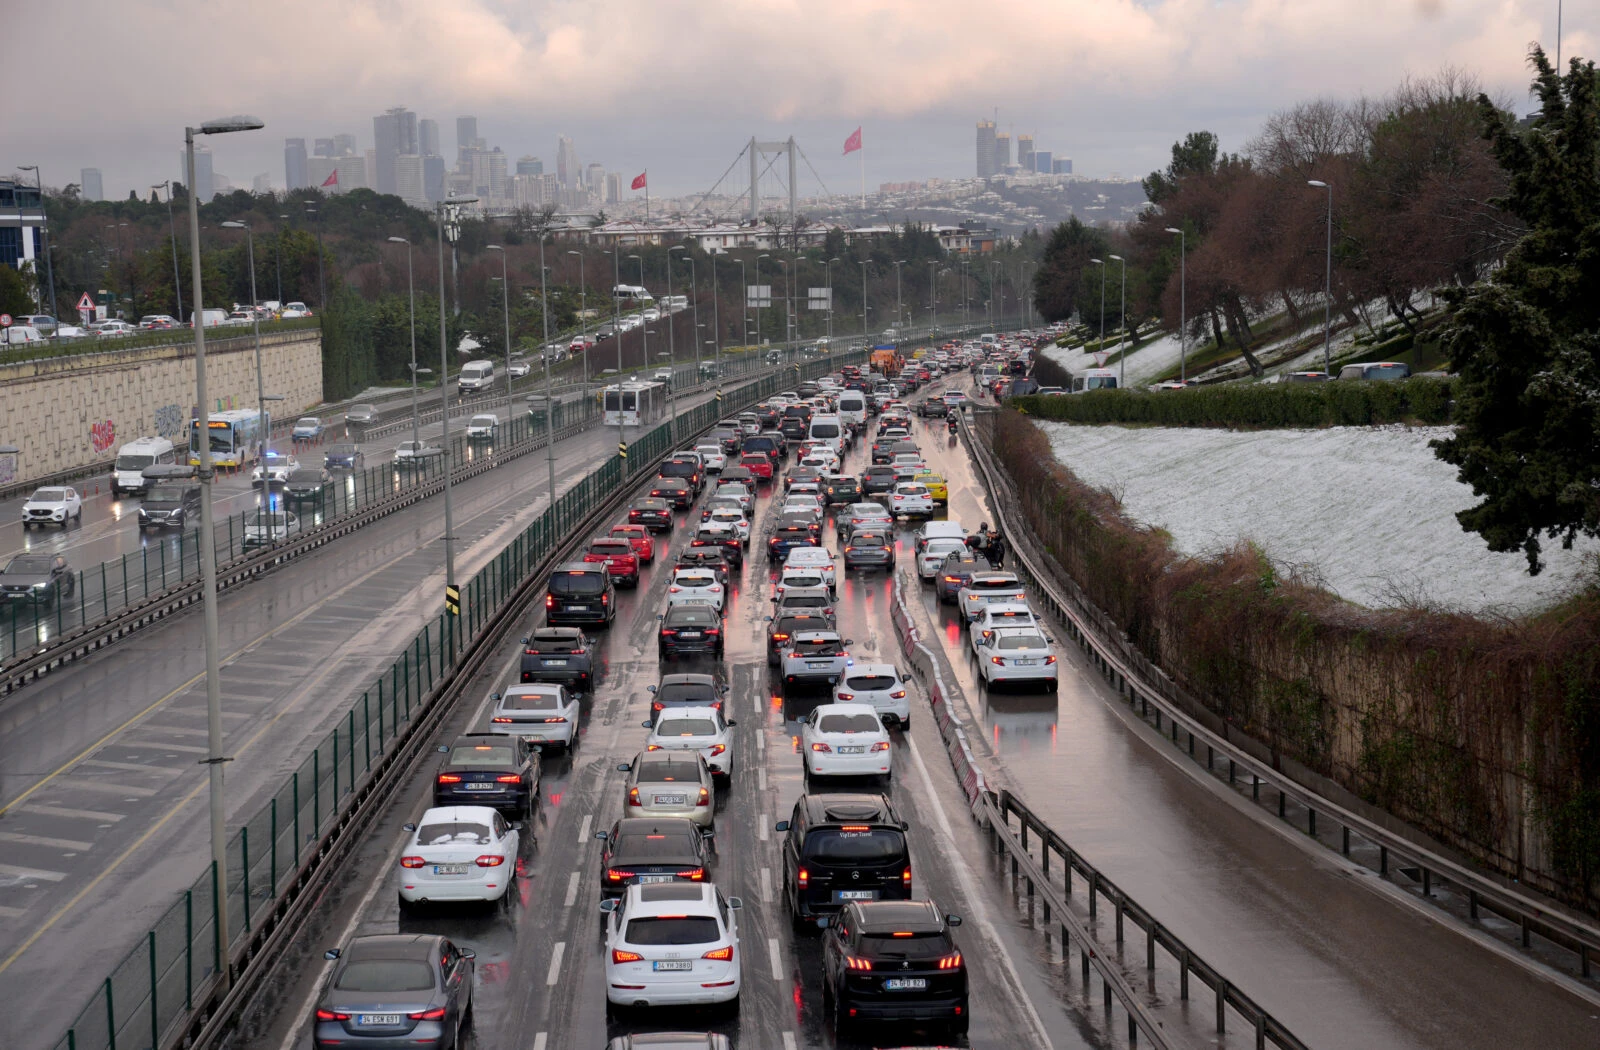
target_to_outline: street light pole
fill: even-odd
[[[549,328],[547,290],[547,271],[544,248],[547,233],[542,227],[539,233],[541,292],[541,313],[543,332],[541,355],[544,364],[545,378],[545,413],[547,429],[546,449],[550,502],[548,510],[549,520],[554,521],[554,510],[557,497],[555,468],[553,451],[554,443],[553,427],[555,407],[553,396],[551,357],[549,350]],[[583,349],[587,383],[587,362],[589,350],[585,333]],[[580,254],[580,273],[582,276],[582,258]],[[586,385],[584,396],[588,396]]]
[[[1089,263],[1100,265],[1102,273],[1102,291],[1100,309],[1100,336],[1098,344],[1099,350],[1103,353],[1105,336],[1104,323],[1104,306],[1106,283],[1106,264],[1100,258],[1089,258]]]
[[[1186,383],[1186,361],[1187,339],[1186,312],[1186,230],[1169,227],[1164,232],[1180,236],[1180,383]]]
[[[747,347],[750,345],[749,338],[749,287],[745,261],[741,259],[737,261],[741,270],[741,292],[742,304],[741,311],[742,319],[743,345]]]
[[[318,250],[319,310],[326,310],[326,294],[324,272],[324,247],[322,223],[317,222]],[[309,201],[304,203],[310,216],[315,220],[320,210]]]
[[[459,209],[461,205],[476,202],[476,197],[456,197],[452,195],[437,204],[438,239],[440,342],[441,445],[444,464],[444,479],[445,531],[444,538],[447,588],[454,588],[456,584],[453,544],[453,509],[451,491],[452,452],[450,442],[447,329],[444,257],[444,246],[447,235],[453,246],[460,234]]]
[[[578,257],[580,262],[580,337],[583,349],[584,382],[586,386],[589,379],[588,360],[590,345],[587,338],[586,319],[586,275],[585,258],[582,252],[568,249],[567,254]],[[541,231],[540,241],[541,257],[541,267],[543,258],[543,231]],[[541,269],[541,295],[544,295],[544,277]],[[546,322],[546,343],[548,343],[548,326]],[[620,338],[620,333],[614,332],[614,338]],[[547,345],[541,354],[549,352]]]
[[[930,281],[928,306],[929,312],[929,336],[931,340],[933,331],[936,326],[936,284],[937,260],[929,260]]]
[[[176,320],[182,324],[182,314],[181,277],[180,277],[178,256],[176,248],[176,233],[172,205],[171,180],[167,180],[160,184],[151,186],[152,192],[161,189],[166,191],[166,201],[169,214],[169,228],[171,232],[170,238],[172,253],[177,310]],[[281,288],[281,266],[280,268],[280,290]]]
[[[244,229],[247,235],[247,249],[249,253],[249,270],[251,290],[251,312],[253,320],[255,358],[258,392],[258,426],[260,437],[262,476],[261,494],[258,503],[258,522],[265,520],[267,531],[267,539],[269,546],[273,538],[273,521],[268,515],[270,508],[270,481],[266,468],[265,450],[270,446],[270,428],[265,405],[263,370],[259,326],[259,313],[255,305],[257,300],[253,246],[253,230],[248,224],[238,221],[225,221],[219,225],[227,228]]]
[[[1324,373],[1331,377],[1330,340],[1331,336],[1331,279],[1332,185],[1320,180],[1308,180],[1308,185],[1327,190],[1325,281],[1324,358]]]
[[[895,260],[893,264],[895,268],[896,282],[896,316],[895,325],[897,329],[903,322],[903,305],[901,269],[906,260]]]
[[[391,236],[388,242],[405,244],[407,248],[408,270],[408,289],[411,336],[411,360],[410,365],[412,385],[413,429],[413,447],[420,447],[417,374],[414,277],[411,242],[403,237]]]
[[[832,336],[832,324],[834,311],[833,306],[833,289],[831,277],[831,264],[842,261],[837,256],[825,261],[825,282],[828,292],[827,315],[827,333],[829,341],[830,355],[833,351]]]
[[[760,261],[771,257],[766,254],[759,254],[755,261],[756,279],[755,285],[756,289],[755,303],[756,319],[756,334],[757,346],[761,344],[762,337],[761,312],[762,297],[760,293],[761,284]]]
[[[486,248],[500,253],[502,260],[503,315],[505,328],[505,336],[504,340],[507,371],[508,421],[512,408],[511,348],[509,322],[509,298],[510,294],[507,257],[509,253],[504,246],[489,244]]]
[[[1126,355],[1123,348],[1124,344],[1124,337],[1127,333],[1127,325],[1125,309],[1126,295],[1126,261],[1122,256],[1113,254],[1108,257],[1120,263],[1121,291],[1121,302],[1119,308],[1119,376],[1117,385],[1119,389],[1125,389],[1125,371]]]
[[[207,765],[209,769],[209,815],[212,859],[219,896],[224,898],[214,910],[217,938],[223,960],[221,976],[224,987],[231,987],[229,909],[226,903],[227,873],[225,790],[222,719],[214,515],[211,491],[214,473],[210,444],[202,284],[197,196],[193,191],[195,176],[194,136],[260,129],[264,124],[257,119],[239,116],[185,128],[186,172],[190,187],[188,199],[191,249],[192,300],[194,311],[196,397],[199,415],[190,433],[198,435],[198,480],[201,491],[199,552],[203,609],[207,711]]]
[[[863,342],[869,345],[871,341],[868,337],[868,309],[867,286],[867,271],[868,263],[864,260],[859,262],[862,269],[862,306],[863,328]]]
[[[42,172],[39,165],[19,166],[19,170],[35,172],[36,178],[36,185],[39,193],[41,214],[43,218],[41,225],[41,246],[45,256],[46,277],[49,287],[51,316],[55,318],[59,328],[60,320],[57,310],[55,288],[53,277],[53,263],[48,241],[48,215],[46,199],[42,186]],[[191,170],[190,177],[192,183],[193,175]],[[169,221],[170,219],[170,202],[169,204]]]
[[[717,373],[716,378],[720,388],[721,379],[720,356],[720,308],[718,286],[717,259],[714,252],[710,255],[713,289],[713,324],[714,334],[713,345],[714,367]]]
[[[700,343],[698,316],[698,304],[696,299],[692,318],[694,327],[695,382],[699,382],[700,377],[699,373]],[[689,249],[683,245],[669,247],[667,259],[669,290],[670,295],[670,270],[674,251],[685,251],[691,270],[691,281],[692,285],[691,298],[695,297],[696,293],[693,289],[694,276],[693,259],[688,253]],[[675,369],[675,348],[672,343],[672,324],[669,318],[668,326],[669,334],[669,368]]]

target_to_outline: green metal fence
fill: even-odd
[[[648,431],[629,444],[626,460],[614,455],[567,490],[462,587],[460,616],[440,614],[401,649],[391,665],[350,702],[334,726],[263,807],[234,832],[227,845],[227,886],[218,888],[213,863],[118,963],[55,1045],[53,1050],[158,1050],[213,987],[225,956],[232,958],[288,888],[315,862],[322,839],[397,740],[437,698],[435,687],[457,667],[465,650],[504,608],[519,586],[571,537],[574,529],[621,486],[650,472],[677,442],[801,380],[816,377],[862,356],[844,354],[791,367],[731,390]],[[365,471],[371,480],[356,485],[353,500],[377,498],[377,491],[400,483],[385,469]],[[218,901],[228,909],[229,947],[219,943]],[[456,443],[451,457],[458,467],[465,462],[465,443]],[[516,430],[513,420],[512,444],[530,435]]]

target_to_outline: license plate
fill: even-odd
[[[499,785],[494,783],[466,783],[461,786],[469,791],[492,791],[499,790]]]
[[[927,990],[927,978],[890,978],[885,980],[883,986],[885,991],[898,991]]]
[[[572,611],[590,611],[590,605],[573,605],[568,608]]]
[[[842,746],[837,749],[840,754],[861,754],[865,753],[865,747],[857,745],[855,746]]]
[[[464,875],[468,873],[470,869],[470,865],[463,863],[449,863],[445,864],[437,864],[433,866],[433,875]]]
[[[866,900],[875,900],[877,896],[877,891],[871,890],[841,890],[834,893],[835,901]]]
[[[1033,666],[1037,665],[1039,661],[1035,659],[1015,659],[1011,662],[1016,666]]]
[[[551,659],[547,658],[542,661],[547,666],[567,666],[569,660],[565,659]]]
[[[357,1026],[377,1026],[398,1025],[401,1021],[401,1014],[357,1014]]]
[[[653,962],[653,970],[657,972],[673,972],[692,971],[693,965],[692,960],[662,960]]]
[[[653,803],[657,805],[671,805],[680,806],[686,804],[687,796],[679,794],[680,795],[653,795]]]
[[[681,603],[688,605],[702,605],[709,606],[714,604],[712,599],[708,598],[687,598]]]
[[[637,880],[640,884],[648,884],[665,883],[673,881],[673,876],[657,874],[655,875],[640,875]]]
[[[828,669],[833,666],[831,661],[807,661],[807,665],[808,669]]]
[[[701,632],[695,631],[680,631],[680,637],[686,639],[697,639],[701,637]]]

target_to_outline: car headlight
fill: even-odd
[[[32,585],[32,589],[37,590],[42,590],[47,589],[49,585],[48,582],[40,582]]]

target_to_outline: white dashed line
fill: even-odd
[[[546,986],[555,986],[558,982],[560,974],[560,968],[564,954],[565,942],[557,942],[553,948],[550,965],[547,975]]]
[[[757,715],[763,715],[765,712],[765,705],[766,701],[764,696],[757,695],[753,697],[753,704],[754,710]]]
[[[767,867],[761,868],[760,886],[762,899],[764,903],[770,903],[772,899],[772,889],[771,870]]]
[[[79,819],[117,823],[124,819],[126,815],[103,811],[85,810],[27,802],[14,808],[19,812],[29,812],[70,819]]]
[[[766,750],[766,737],[764,732],[758,732],[756,739],[757,743],[757,750]]]
[[[79,852],[90,850],[93,844],[87,841],[63,839],[12,832],[0,832],[0,842],[6,842]]]
[[[590,839],[590,835],[593,819],[592,815],[586,814],[582,819],[578,836],[578,843],[581,847]]]
[[[6,875],[22,879],[28,879],[55,882],[59,882],[67,877],[64,873],[0,863],[0,875]]]
[[[548,1037],[546,1032],[542,1031],[536,1034],[534,1041],[532,1045],[532,1050],[546,1050],[547,1040]]]
[[[769,827],[771,822],[767,814],[762,813],[758,815],[757,831],[758,840],[764,842],[768,840]]]
[[[759,791],[764,794],[767,790],[767,779],[765,766],[758,767],[758,783]]]
[[[768,943],[771,966],[774,978],[780,981],[784,980],[785,976],[780,949],[779,939],[769,938]]]
[[[575,903],[580,881],[581,872],[575,871],[570,875],[565,897],[564,907],[569,908],[573,907]]]
[[[782,1033],[782,1043],[784,1050],[797,1050],[796,1038],[793,1032],[787,1031]]]

